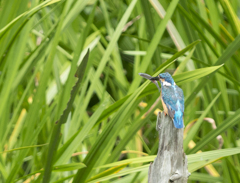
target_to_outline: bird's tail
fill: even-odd
[[[177,128],[183,128],[184,124],[183,126],[183,113],[180,111],[176,111],[173,119],[174,126]]]

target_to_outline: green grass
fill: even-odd
[[[240,182],[240,141],[239,136],[240,102],[240,55],[239,2],[235,0],[205,1],[133,0],[120,1],[100,0],[59,0],[35,1],[1,0],[0,5],[0,146],[0,182],[24,182],[32,179],[36,182],[115,182],[147,182],[149,163],[154,160],[158,145],[158,138],[155,128],[156,120],[155,109],[162,109],[161,102],[155,103],[160,94],[155,86],[137,74],[146,73],[153,76],[166,71],[172,74],[176,83],[183,89],[185,97],[185,113],[184,117],[185,131],[184,149],[188,157],[188,169],[193,174],[189,178],[189,182],[224,182],[233,183]],[[210,122],[215,121],[216,129]],[[224,142],[222,147],[219,135]]]

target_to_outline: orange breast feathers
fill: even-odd
[[[168,110],[166,105],[163,100],[161,96],[161,99],[164,111],[165,114],[168,114]]]

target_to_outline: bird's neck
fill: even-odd
[[[175,82],[171,83],[166,81],[162,81],[161,84],[163,86],[172,86],[176,85]]]

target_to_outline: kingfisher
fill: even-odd
[[[183,125],[184,105],[184,97],[183,92],[181,88],[177,86],[172,77],[167,71],[166,73],[162,73],[160,74],[156,77],[151,77],[150,80],[155,81],[160,81],[161,85],[161,99],[164,110],[164,113],[169,115],[172,119],[175,127],[178,128],[183,128],[184,124]]]
[[[150,80],[157,86],[159,91],[161,90],[161,98],[162,103],[164,110],[165,115],[169,115],[172,119],[175,127],[179,129],[179,128],[183,128],[184,124],[183,125],[184,105],[184,97],[183,92],[181,88],[177,86],[172,77],[167,71],[166,73],[162,73],[160,74],[156,77],[151,77],[150,75],[143,73],[139,73],[139,75],[145,78]],[[161,85],[161,89],[159,87],[156,81],[160,81]]]

